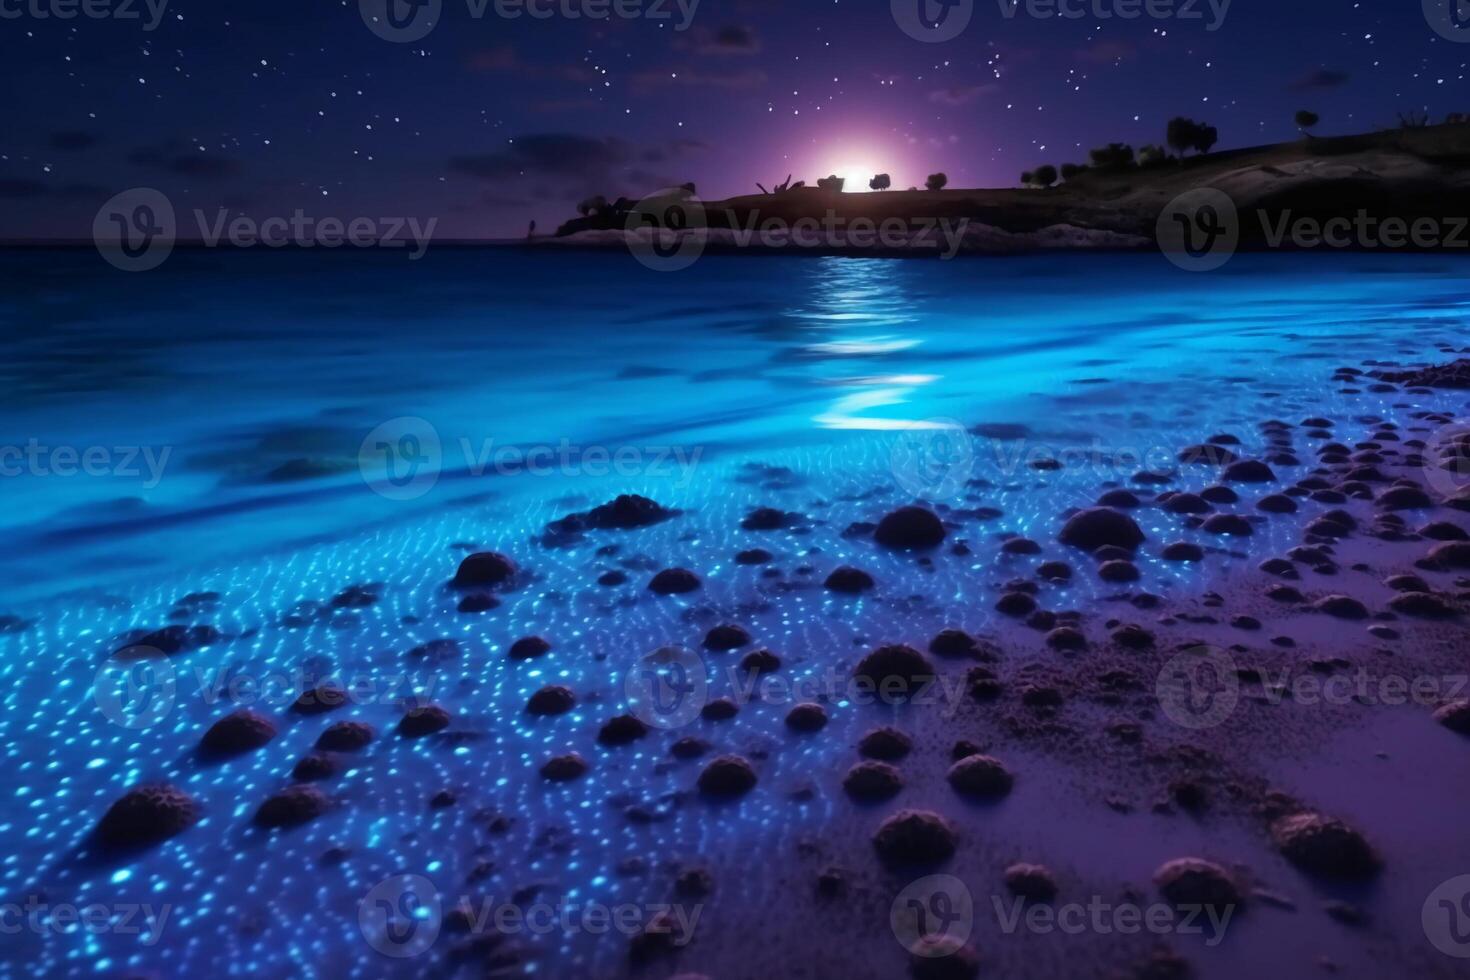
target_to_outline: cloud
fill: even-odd
[[[760,69],[752,68],[734,72],[708,71],[697,69],[678,69],[637,73],[630,78],[634,92],[646,93],[656,89],[681,87],[718,89],[726,91],[745,91],[757,89],[766,85],[769,80],[768,75]]]
[[[0,178],[0,199],[17,199],[47,197],[71,200],[95,199],[100,201],[108,196],[108,191],[95,185],[80,184],[74,183],[52,187],[40,181],[27,178]]]
[[[691,140],[677,140],[662,144],[638,145],[614,138],[602,139],[570,133],[541,133],[519,137],[505,148],[493,153],[456,156],[449,161],[449,168],[458,174],[497,183],[497,193],[508,199],[523,193],[532,199],[563,200],[600,193],[613,197],[626,193],[634,197],[688,180],[670,176],[667,171],[678,169],[680,161],[704,149],[704,144]]]
[[[1291,84],[1290,89],[1296,91],[1326,90],[1340,87],[1348,82],[1352,76],[1348,73],[1341,71],[1323,68],[1318,68],[1308,73]]]
[[[943,106],[956,107],[967,105],[975,101],[983,95],[991,93],[999,88],[995,85],[979,85],[977,86],[952,86],[931,92],[928,97],[930,102]]]
[[[90,148],[98,142],[98,138],[93,134],[81,131],[59,131],[51,134],[49,138],[49,144],[52,149],[63,151],[82,151]]]
[[[201,152],[196,148],[187,148],[175,141],[157,146],[141,147],[128,155],[128,162],[135,165],[164,171],[181,176],[215,179],[237,175],[242,169],[239,161],[227,157],[213,156]]]
[[[519,176],[548,176],[585,177],[602,175],[633,161],[633,151],[625,142],[615,139],[597,139],[565,133],[530,134],[514,140],[507,149],[494,153],[453,157],[449,163],[451,169],[462,174],[484,179],[501,180]]]
[[[715,31],[696,26],[688,35],[675,39],[672,46],[675,51],[690,52],[710,58],[751,56],[759,53],[762,47],[761,42],[754,29],[746,25],[724,25]]]

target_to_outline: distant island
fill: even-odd
[[[1457,225],[1470,215],[1470,123],[1459,113],[1434,126],[1422,114],[1402,118],[1400,127],[1353,136],[1314,137],[1317,114],[1304,110],[1295,115],[1304,137],[1290,142],[1209,153],[1218,136],[1213,127],[1178,118],[1169,125],[1169,149],[1114,144],[1092,151],[1088,164],[1044,165],[1022,174],[1023,187],[993,189],[952,189],[945,174],[931,175],[924,189],[882,190],[892,182],[887,174],[873,175],[873,193],[845,193],[841,178],[823,178],[813,185],[791,179],[754,194],[715,201],[699,201],[693,184],[638,201],[595,198],[582,203],[581,214],[536,243],[552,247],[625,245],[633,235],[670,242],[692,233],[702,234],[706,250],[919,256],[1016,253],[1054,249],[1146,249],[1159,247],[1157,228],[1181,195],[1207,187],[1224,193],[1236,209],[1240,250],[1318,247],[1302,229],[1373,225],[1375,236],[1355,231],[1342,244],[1329,238],[1329,248],[1470,249],[1470,232]],[[1425,220],[1435,223],[1437,238],[1412,233]]]

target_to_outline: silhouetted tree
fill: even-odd
[[[1406,113],[1402,112],[1397,115],[1402,129],[1409,129],[1424,128],[1428,126],[1429,120],[1427,111],[1421,110],[1410,110]]]
[[[1132,147],[1121,143],[1112,143],[1107,146],[1091,150],[1089,155],[1093,166],[1100,170],[1119,170],[1128,168],[1134,164],[1134,151]]]
[[[1295,123],[1301,131],[1310,137],[1311,135],[1310,130],[1316,127],[1320,121],[1320,117],[1317,113],[1304,109],[1298,111],[1295,115]]]
[[[1150,168],[1163,165],[1168,159],[1167,152],[1164,148],[1151,144],[1141,147],[1138,153],[1138,163],[1141,168]]]
[[[1048,164],[1040,167],[1033,174],[1033,182],[1037,185],[1043,188],[1048,188],[1057,182],[1058,176],[1057,168],[1052,165]]]
[[[926,188],[931,191],[939,191],[945,188],[948,182],[948,176],[941,172],[930,175],[927,179],[926,184]]]
[[[885,173],[876,175],[869,183],[870,190],[877,191],[885,191],[891,187],[891,176]]]
[[[1181,155],[1193,148],[1197,140],[1199,125],[1186,117],[1176,117],[1168,123],[1166,139],[1167,145]]]
[[[1070,181],[1091,169],[1088,166],[1071,163],[1065,163],[1060,169],[1060,174],[1063,180]]]
[[[834,175],[828,177],[819,179],[817,185],[819,189],[839,192],[843,191],[845,184],[845,178]]]
[[[580,214],[585,217],[597,214],[608,209],[609,205],[607,199],[601,195],[597,195],[584,200],[578,204],[577,209]]]
[[[1201,155],[1208,154],[1219,139],[1217,127],[1200,124],[1197,130],[1194,147]]]
[[[1023,186],[1029,187],[1033,185],[1035,175],[1033,171],[1024,171],[1020,176],[1020,181]]]

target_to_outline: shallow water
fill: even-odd
[[[1152,256],[1053,256],[953,263],[831,259],[792,261],[708,257],[681,274],[654,274],[621,255],[465,250],[403,256],[178,254],[158,273],[121,277],[85,253],[0,253],[5,400],[0,446],[38,445],[52,470],[57,446],[106,451],[108,475],[6,475],[0,610],[29,623],[0,634],[1,736],[11,777],[0,804],[0,879],[7,895],[45,894],[51,901],[168,903],[173,911],[156,944],[116,933],[24,936],[1,958],[7,972],[58,975],[119,971],[344,976],[422,973],[425,962],[384,960],[362,936],[357,905],[389,875],[423,874],[443,893],[510,898],[530,886],[568,901],[666,902],[678,863],[724,868],[702,928],[714,930],[783,895],[792,853],[840,822],[860,847],[873,819],[855,820],[838,784],[855,740],[888,710],[834,700],[828,730],[805,740],[784,731],[785,705],[749,704],[738,717],[608,750],[595,744],[597,725],[624,710],[623,677],[639,656],[665,644],[695,647],[709,626],[736,620],[784,659],[789,677],[842,675],[877,641],[923,643],[946,625],[993,633],[999,584],[1030,571],[1035,559],[996,554],[996,536],[1019,533],[1050,544],[1063,513],[1143,469],[1177,469],[1174,454],[1214,433],[1233,432],[1257,451],[1260,419],[1385,412],[1403,393],[1342,395],[1327,379],[1338,364],[1432,359],[1437,345],[1461,343],[1469,294],[1460,265],[1434,257],[1239,257],[1221,274],[1188,277]],[[170,710],[154,725],[126,727],[98,708],[93,677],[128,630],[211,623],[225,639],[178,661]],[[207,814],[198,826],[130,863],[98,865],[76,857],[96,819],[128,785],[162,778],[189,789]],[[303,829],[265,834],[248,821],[330,720],[369,720],[380,738],[324,786],[340,805]],[[946,507],[972,553],[917,563],[843,530],[918,497]],[[692,732],[759,760],[760,789],[737,805],[711,809],[688,798],[698,764],[669,761],[671,738]],[[684,512],[659,526],[548,548],[534,542],[547,522],[631,491]],[[512,554],[527,574],[492,613],[466,617],[443,587],[470,546]],[[530,973],[605,976],[626,957],[626,939],[582,932],[528,938]],[[280,736],[264,749],[223,764],[202,765],[191,753],[203,729],[241,702],[280,719]],[[285,711],[306,677],[367,678],[378,695],[323,718],[292,719]],[[391,732],[409,690],[453,710],[455,739],[396,740]],[[1042,779],[1010,801],[998,828],[1024,841],[1061,786]],[[1094,862],[1087,873],[1107,880],[1143,877],[1167,851],[1154,844]],[[1204,587],[1203,572],[1144,559],[1142,587],[1167,596]],[[698,571],[705,586],[690,597],[657,599],[643,588],[654,571],[677,564]],[[819,584],[840,563],[867,568],[880,587],[863,600],[837,599]],[[525,699],[547,682],[572,687],[579,707],[556,719],[525,716]],[[760,504],[808,515],[799,533],[741,531],[740,518]],[[537,773],[547,757],[575,749],[594,763],[586,779],[549,787]],[[1285,521],[1229,546],[1239,567],[1296,538]],[[505,659],[511,641],[531,633],[552,639],[552,655],[526,664]],[[323,609],[344,587],[370,582],[380,599],[364,609]],[[1206,540],[1152,511],[1139,515],[1150,538]],[[459,640],[459,655],[426,664],[406,652],[437,637]],[[777,576],[733,561],[739,549],[772,550]],[[234,675],[270,684],[232,700],[211,687]],[[709,657],[713,692],[725,694],[735,653]],[[1078,607],[1112,590],[1082,575],[1070,593]],[[177,612],[180,597],[201,591],[220,596]],[[598,575],[625,569],[627,585],[599,587]],[[334,846],[351,854],[339,867],[317,863]],[[431,810],[429,798],[447,787],[459,802]],[[651,810],[653,823],[627,822],[628,806]],[[1027,465],[1054,456],[1068,463],[1058,472]],[[788,856],[751,870],[750,855]]]

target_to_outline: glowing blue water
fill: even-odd
[[[1421,360],[1457,336],[1470,295],[1458,266],[1435,258],[1238,259],[1221,274],[1190,277],[1149,256],[954,262],[704,260],[682,274],[652,274],[625,256],[456,251],[408,264],[399,257],[177,254],[160,272],[123,278],[84,254],[4,254],[0,306],[6,403],[0,446],[39,446],[48,468],[4,476],[0,610],[30,624],[0,635],[0,741],[9,778],[0,794],[0,881],[7,896],[172,906],[157,945],[117,932],[9,936],[0,970],[55,976],[152,968],[168,974],[371,976],[423,966],[385,961],[362,939],[356,906],[373,885],[396,873],[426,874],[446,893],[509,897],[530,885],[573,901],[667,901],[678,863],[740,869],[750,852],[787,854],[850,806],[837,781],[872,713],[838,703],[821,738],[797,739],[783,729],[784,706],[748,706],[733,722],[696,721],[689,731],[759,759],[761,789],[737,806],[712,809],[688,798],[698,763],[672,763],[662,732],[624,749],[598,747],[596,726],[623,709],[622,676],[635,657],[664,644],[695,645],[712,624],[741,621],[800,678],[846,668],[877,640],[923,643],[945,625],[988,632],[1000,583],[1029,572],[1035,559],[997,554],[997,535],[1018,533],[1051,543],[1061,514],[1145,466],[1106,462],[1132,451],[1165,466],[1178,448],[1229,431],[1258,451],[1260,419],[1371,413],[1401,396],[1337,393],[1331,368],[1367,358]],[[216,625],[226,639],[178,661],[178,701],[160,724],[135,730],[110,722],[93,697],[93,676],[126,630],[164,627],[186,593],[220,593],[180,621]],[[188,789],[205,807],[200,825],[123,867],[80,864],[74,855],[106,806],[131,784],[163,778]],[[376,725],[380,738],[324,786],[339,806],[304,829],[266,834],[248,822],[329,722],[352,716]],[[286,713],[302,669],[414,690],[454,711],[459,740],[396,740],[398,705],[381,701],[306,720]],[[996,507],[1001,516],[956,518],[973,553],[919,566],[842,530],[918,495],[955,508]],[[283,679],[252,706],[280,720],[281,735],[265,749],[221,765],[200,765],[191,752],[204,728],[235,706],[199,693],[223,673]],[[549,521],[629,491],[686,512],[659,526],[548,550],[531,541]],[[385,422],[390,439],[425,431],[401,418],[424,419],[443,451],[422,494],[374,493],[361,468],[365,437]],[[531,577],[485,616],[463,616],[443,587],[468,544],[514,555]],[[625,956],[626,940],[582,933],[529,941],[541,976],[593,975]],[[486,449],[563,445],[578,465],[546,476],[480,466]],[[721,874],[706,923],[779,893],[776,874]],[[652,572],[676,564],[698,571],[705,588],[686,599],[656,599],[643,588]],[[757,504],[806,513],[808,533],[752,534],[738,523]],[[840,600],[819,588],[828,570],[849,562],[880,582],[873,598]],[[552,681],[577,692],[578,709],[556,719],[525,716],[526,698]],[[56,476],[57,447],[102,448],[116,473]],[[550,788],[537,772],[548,757],[571,750],[594,763],[584,780]],[[1200,572],[1145,559],[1143,587],[1159,592],[1198,587]],[[366,608],[319,612],[342,588],[376,582],[380,601]],[[553,654],[530,664],[507,661],[509,643],[533,632],[552,639]],[[1152,510],[1140,518],[1152,540],[1211,540]],[[1044,473],[1015,463],[1095,445],[1084,465]],[[405,652],[443,636],[461,641],[458,657],[426,665]],[[626,474],[597,475],[590,448],[635,451]],[[1296,538],[1283,522],[1240,546],[1242,560]],[[733,559],[751,546],[774,551],[777,577]],[[955,454],[947,419],[989,428]],[[1107,588],[1082,574],[1067,600],[1078,605]],[[635,803],[663,815],[648,827],[622,817]],[[597,576],[620,567],[627,585],[599,587]],[[446,788],[459,802],[431,810],[429,798]],[[340,866],[318,864],[332,847],[349,852]]]

